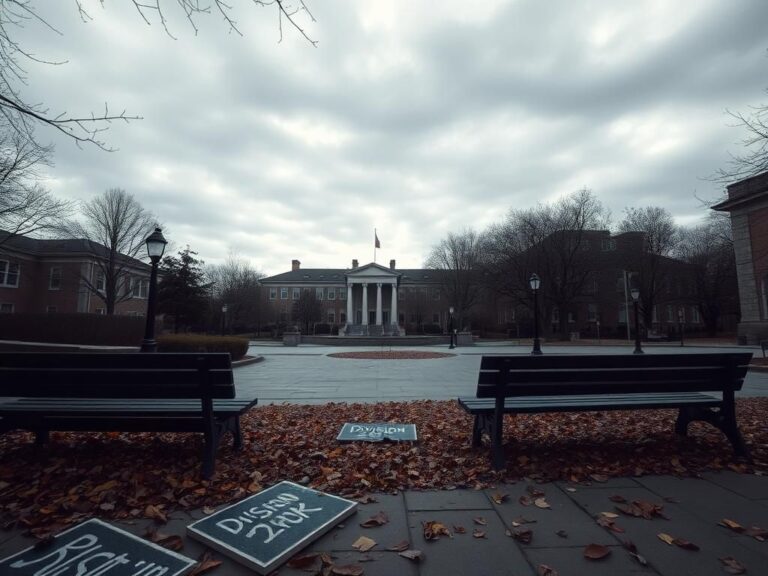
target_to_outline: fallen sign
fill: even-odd
[[[72,574],[83,575],[87,574],[113,576],[175,576],[187,573],[197,562],[96,519],[92,519],[60,533],[49,541],[44,540],[33,546],[0,561],[0,574],[7,576],[31,576]]]
[[[417,441],[416,424],[379,423],[345,423],[342,428],[337,438],[337,441],[372,441],[376,442],[385,440],[398,441]]]
[[[190,537],[197,539],[261,574],[267,574],[308,544],[320,537],[356,511],[357,503],[337,496],[317,491],[288,481],[284,481],[219,511],[188,526],[186,531]]]

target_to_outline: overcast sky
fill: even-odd
[[[69,60],[64,66],[29,65],[28,101],[43,102],[54,112],[99,112],[104,105],[144,117],[142,121],[115,125],[104,137],[120,151],[107,153],[88,145],[82,149],[42,128],[37,136],[57,144],[48,187],[58,196],[86,200],[114,186],[126,189],[157,216],[177,250],[187,244],[209,263],[221,262],[232,251],[269,275],[287,271],[294,257],[305,267],[349,267],[352,259],[372,261],[374,227],[381,241],[377,262],[396,259],[399,267],[421,267],[432,245],[451,232],[473,226],[478,232],[513,208],[529,207],[587,187],[620,219],[625,206],[663,205],[683,224],[693,223],[707,212],[697,198],[715,199],[724,189],[705,178],[724,165],[743,135],[724,110],[743,111],[768,99],[768,4],[765,0],[609,1],[358,1],[306,0],[317,22],[298,16],[317,48],[285,25],[281,43],[274,8],[260,8],[245,0],[232,0],[233,14],[244,35],[230,34],[219,16],[201,17],[197,36],[172,0],[163,0],[174,40],[156,23],[147,27],[129,0],[85,1],[93,20],[83,24],[73,1],[37,1],[38,12],[62,33],[31,24],[18,38],[40,58]]]

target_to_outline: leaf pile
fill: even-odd
[[[217,455],[217,474],[210,482],[198,479],[202,441],[199,434],[121,433],[52,433],[49,445],[35,448],[30,433],[14,431],[0,435],[0,526],[22,525],[39,536],[92,516],[119,519],[151,517],[161,525],[173,511],[206,508],[241,499],[281,480],[289,480],[351,498],[364,498],[368,493],[416,489],[482,488],[526,477],[538,483],[558,479],[573,482],[596,482],[610,477],[649,474],[694,475],[706,470],[731,469],[739,472],[768,471],[768,397],[737,400],[739,424],[754,458],[753,466],[734,462],[729,444],[717,429],[697,422],[691,425],[689,439],[677,439],[673,433],[676,411],[656,410],[519,415],[505,420],[506,469],[496,473],[491,467],[488,446],[473,450],[470,444],[472,420],[454,401],[422,401],[369,404],[273,405],[257,407],[242,419],[244,450],[232,451],[229,438],[224,439]],[[419,443],[337,443],[335,439],[343,422],[405,422],[417,424]],[[533,505],[548,506],[542,494],[533,489],[527,495]]]

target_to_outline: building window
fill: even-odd
[[[616,241],[613,239],[603,239],[601,242],[601,250],[604,251],[612,251],[616,249]]]
[[[658,314],[657,306],[654,305],[652,309],[652,323],[659,323]]]
[[[49,313],[56,313],[57,311],[57,306],[55,306],[49,305],[48,307],[47,305],[46,312]]]
[[[674,314],[673,307],[672,305],[668,305],[666,306],[667,312],[667,322],[674,322],[675,320]]]
[[[398,300],[403,301],[405,300],[406,296],[405,290],[404,289],[400,289],[399,291],[398,289]]]
[[[621,324],[626,324],[627,322],[627,304],[623,302],[620,306],[618,316],[618,323]]]
[[[335,322],[335,311],[333,310],[328,310],[327,319],[328,323],[330,324],[334,324]]]
[[[106,313],[106,312],[105,308],[96,308],[95,311],[95,313],[101,315],[105,315]]]
[[[616,292],[620,293],[624,293],[625,291],[626,285],[625,280],[625,276],[624,272],[620,272],[616,280]]]
[[[697,324],[701,322],[701,319],[699,310],[696,306],[692,306],[691,309],[691,322]]]
[[[560,319],[560,317],[559,308],[555,307],[552,310],[551,319],[552,323],[556,323],[555,324],[559,323]]]
[[[17,263],[13,263],[4,260],[0,260],[0,286],[11,287],[18,287],[19,277],[19,266]]]
[[[440,289],[438,288],[434,288],[433,291],[433,299],[436,300],[440,300]]]
[[[62,271],[60,267],[51,267],[49,271],[49,290],[61,290]]]
[[[335,288],[331,287],[328,288],[327,299],[330,300],[335,300],[336,295]]]
[[[296,287],[295,286],[292,290],[292,299],[295,300],[299,300],[301,295],[301,289]]]
[[[270,287],[269,290],[269,300],[276,300],[277,296],[277,288],[273,287]]]
[[[574,314],[573,312],[568,312],[568,318],[567,320],[569,324],[571,324],[575,323],[575,319]]]
[[[280,296],[281,300],[287,300],[288,298],[288,289],[287,287],[284,287],[280,288]]]
[[[346,313],[344,312],[340,312],[340,323],[346,323]]]
[[[134,298],[144,299],[148,298],[149,283],[149,279],[133,278],[131,280],[132,288],[133,286],[132,294]]]
[[[9,314],[14,312],[14,304],[10,303],[0,303],[0,313],[9,313]]]
[[[100,292],[104,292],[106,287],[105,278],[103,272],[98,272],[96,278],[96,290]]]
[[[317,301],[318,300],[323,300],[323,288],[316,288],[315,293]]]
[[[587,318],[588,322],[596,322],[597,320],[597,305],[592,303],[590,303],[587,307]]]
[[[406,324],[405,323],[405,314],[403,313],[399,313],[398,317],[398,321],[400,325]]]
[[[347,289],[345,288],[339,288],[338,291],[339,299],[342,300],[346,300],[347,294]]]

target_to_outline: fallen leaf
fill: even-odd
[[[752,526],[746,530],[745,534],[754,538],[759,541],[765,541],[768,536],[768,530],[762,528],[757,526]]]
[[[512,526],[515,527],[525,524],[531,523],[535,523],[538,521],[529,519],[522,517],[518,517],[512,520]]]
[[[618,503],[626,503],[627,501],[623,496],[617,495],[612,495],[608,498],[613,502]]]
[[[590,474],[590,478],[596,482],[600,483],[604,483],[608,481],[609,477],[601,474]]]
[[[168,520],[166,515],[162,511],[159,507],[152,505],[147,505],[143,514],[148,518],[154,519],[156,522],[163,523],[167,523]]]
[[[484,526],[487,525],[487,521],[485,518],[481,517],[475,517],[473,520],[475,524],[482,525]]]
[[[497,504],[501,504],[505,502],[509,499],[509,495],[505,493],[497,493],[499,492],[492,494],[491,499]]]
[[[216,509],[210,506],[204,506],[202,510],[205,515],[209,515],[214,513]]]
[[[429,540],[436,540],[442,535],[448,536],[450,539],[451,534],[444,524],[434,521],[427,521],[422,523],[424,539]]]
[[[604,516],[597,517],[596,523],[601,526],[616,533],[621,533],[625,532],[624,529],[615,524],[615,520]]]
[[[362,504],[366,504],[377,503],[378,501],[374,496],[370,494],[367,494],[357,499],[357,502]]]
[[[476,527],[473,531],[472,536],[475,538],[486,538],[486,532],[477,528]]]
[[[362,576],[364,572],[363,567],[358,564],[350,564],[348,565],[332,566],[331,570],[331,574],[339,576]]]
[[[744,532],[745,528],[738,523],[732,520],[726,519],[722,519],[719,524],[732,530],[736,532],[740,533]]]
[[[459,525],[454,525],[453,528],[455,533],[464,534],[466,533],[466,529],[463,526]]]
[[[360,524],[361,527],[366,528],[371,528],[381,526],[389,522],[388,515],[383,511],[381,511],[376,514],[372,516]]]
[[[409,547],[409,542],[405,540],[402,541],[394,545],[387,548],[387,550],[391,551],[395,551],[399,552],[407,550]]]
[[[376,541],[365,536],[360,536],[351,546],[361,552],[366,552],[376,546]]]
[[[398,554],[403,557],[416,562],[420,562],[423,558],[423,552],[419,550],[410,549],[403,551]]]
[[[674,538],[673,543],[677,546],[681,548],[694,551],[698,551],[700,550],[699,546],[691,542],[681,538]]]
[[[536,498],[544,497],[545,493],[540,489],[535,486],[531,485],[526,486],[526,490],[531,497],[535,499]]]
[[[723,564],[723,568],[727,573],[735,575],[745,574],[747,571],[745,567],[741,563],[735,559],[731,557],[722,557],[718,559]]]
[[[310,554],[299,555],[292,558],[287,562],[287,566],[294,569],[305,570],[313,566],[316,562],[319,556],[319,553],[308,553]]]
[[[215,560],[210,551],[205,551],[198,559],[198,563],[194,566],[192,570],[187,576],[198,576],[216,568],[223,563],[219,560]]]
[[[170,535],[161,533],[151,527],[145,531],[144,538],[165,548],[175,551],[181,550],[184,546],[182,537],[178,535]]]
[[[568,534],[564,529],[563,531],[562,529],[555,532],[558,537],[563,538],[568,538]]]
[[[534,502],[535,506],[542,509],[550,509],[551,507],[547,502],[545,498],[541,497],[542,498],[537,498]]]
[[[646,559],[641,555],[638,552],[637,548],[633,542],[629,540],[621,541],[625,549],[627,549],[630,555],[640,564],[644,566],[648,564]]]
[[[525,506],[529,506],[533,504],[533,499],[527,495],[522,495],[518,500],[521,505]]]
[[[531,529],[515,529],[507,532],[509,536],[518,541],[524,544],[530,544],[532,541],[533,533]]]
[[[558,572],[551,567],[547,565],[542,564],[537,567],[537,576],[558,576]]]
[[[603,545],[593,543],[585,547],[583,554],[586,558],[593,560],[599,560],[604,558],[608,556],[611,552],[609,548]]]
[[[618,515],[614,513],[610,512],[601,512],[600,514],[603,516],[607,518],[613,519],[618,518]]]
[[[657,537],[666,543],[670,546],[674,544],[674,537],[670,536],[669,534],[663,533],[659,533],[658,532]]]
[[[576,488],[570,487],[566,487],[566,490],[569,492],[575,492],[577,491]]]

